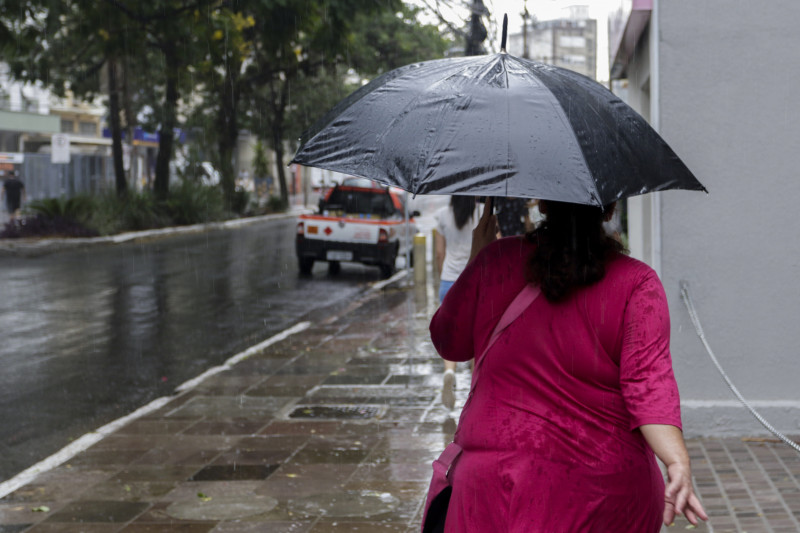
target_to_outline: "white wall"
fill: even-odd
[[[632,197],[627,200],[629,248],[632,256],[653,266],[652,227],[653,195]],[[646,119],[650,119],[650,61],[649,32],[645,31],[641,38],[639,47],[631,60],[628,73],[628,87],[625,97],[626,103],[634,109]]]
[[[687,280],[707,337],[730,377],[747,398],[761,402],[761,411],[779,429],[797,434],[800,427],[800,224],[797,215],[800,204],[800,63],[797,23],[800,18],[800,1],[783,0],[755,3],[747,0],[666,0],[659,2],[660,132],[709,190],[710,195],[673,190],[662,194],[662,277],[670,303],[672,322],[672,352],[684,406],[684,420],[688,434],[759,433],[764,431],[746,412],[739,408],[704,351],[680,299],[679,281]]]

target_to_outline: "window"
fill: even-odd
[[[64,133],[73,133],[74,131],[74,123],[72,120],[62,119],[61,122],[61,132]]]
[[[565,35],[561,35],[559,38],[559,47],[578,48],[586,48],[586,41],[585,37],[581,36]]]
[[[581,65],[586,64],[586,57],[581,55],[570,54],[566,54],[563,58],[564,63],[572,64],[577,65]]]
[[[97,133],[97,128],[95,123],[91,122],[81,121],[79,124],[79,133],[83,135],[95,136]]]

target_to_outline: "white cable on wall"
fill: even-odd
[[[682,280],[680,283],[681,292],[681,296],[697,333],[717,369],[730,389],[739,400],[763,426],[779,439],[800,453],[800,446],[777,430],[756,411],[737,389],[723,369],[713,352],[706,338],[690,296],[688,282]]]

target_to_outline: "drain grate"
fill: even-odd
[[[379,418],[385,414],[386,406],[380,405],[297,405],[288,415],[289,419],[348,420],[361,420]]]

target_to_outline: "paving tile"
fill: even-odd
[[[300,421],[274,421],[260,432],[261,435],[305,435],[309,436],[314,435],[333,435],[338,434],[339,430],[342,426],[342,422],[336,421],[326,421],[322,420],[316,421],[298,420]]]
[[[154,419],[150,418],[146,419],[143,418],[130,423],[121,428],[117,433],[121,435],[163,434],[173,434],[181,432],[194,423],[190,420],[166,420],[158,418]]]
[[[33,524],[18,524],[14,525],[0,525],[0,533],[17,533],[29,528]]]
[[[120,530],[120,533],[208,533],[218,524],[214,522],[205,524],[195,523],[152,524],[136,523],[129,525]]]
[[[359,449],[353,450],[332,449],[324,450],[312,450],[305,448],[293,456],[288,464],[321,463],[330,463],[334,464],[353,463],[361,463],[369,453],[368,450]]]
[[[313,494],[328,491],[339,491],[345,482],[357,470],[358,464],[299,464],[295,465],[283,465],[257,489],[257,493],[268,495],[281,499]]]
[[[388,464],[362,464],[354,474],[351,479],[355,481],[371,481],[376,480],[405,481],[417,481],[422,482],[430,480],[432,472],[430,464],[410,463],[392,463]]]
[[[210,464],[215,465],[273,465],[282,463],[295,452],[291,450],[259,450],[245,451],[237,450],[221,454]]]
[[[44,523],[40,523],[29,529],[25,533],[115,533],[119,531],[122,526],[119,524],[88,524]]]
[[[126,483],[140,481],[177,482],[183,481],[189,478],[198,471],[198,467],[194,466],[170,465],[133,465],[120,471],[113,476],[114,480],[119,482]]]
[[[30,524],[38,522],[45,519],[50,514],[43,512],[35,512],[33,509],[45,507],[52,509],[56,508],[58,504],[55,502],[40,500],[42,501],[22,502],[0,502],[0,527],[15,527],[21,524]]]
[[[297,520],[291,521],[286,521],[246,522],[245,520],[236,522],[226,522],[219,524],[211,533],[308,533],[313,523],[312,521],[301,521]]]
[[[221,453],[219,449],[207,450],[197,450],[190,448],[172,447],[170,448],[159,448],[153,449],[143,454],[129,464],[129,466],[144,465],[162,465],[166,466],[173,465],[179,466],[184,465],[204,465],[211,461]]]
[[[263,397],[255,397],[242,395],[234,396],[197,396],[190,401],[174,410],[170,411],[167,416],[172,417],[190,417],[197,416],[209,419],[216,418],[230,418],[237,417],[248,418],[267,417],[273,414],[286,404],[286,400],[281,398]]]
[[[186,482],[180,483],[170,492],[160,498],[160,502],[192,501],[204,498],[209,498],[234,497],[238,496],[245,498],[251,495],[260,494],[259,490],[264,487],[267,481],[241,480],[243,481],[208,481]]]
[[[242,451],[269,451],[297,449],[307,443],[310,437],[302,434],[282,434],[276,435],[270,434],[239,438],[227,451],[227,453]]]
[[[70,459],[69,464],[73,466],[83,466],[88,465],[105,466],[116,465],[123,466],[132,462],[139,458],[149,451],[149,447],[139,449],[118,450],[104,449],[97,450],[93,449],[88,450]]]
[[[398,524],[375,522],[365,522],[319,521],[308,533],[403,533],[407,531],[407,526],[404,524]]]
[[[45,521],[49,523],[58,522],[77,522],[122,523],[130,521],[149,507],[149,503],[93,500],[82,500],[69,503],[48,517]]]
[[[188,481],[233,481],[260,480],[268,478],[280,465],[276,464],[271,464],[265,465],[228,464],[224,465],[210,465],[203,468],[192,476]]]
[[[149,502],[171,491],[175,486],[177,482],[155,481],[127,481],[113,480],[98,484],[81,494],[81,498],[87,499],[125,501],[139,502],[140,501]]]
[[[256,434],[267,425],[267,423],[244,418],[240,418],[226,421],[204,421],[198,422],[187,428],[183,433],[187,435],[247,435]]]
[[[53,501],[65,501],[76,497],[89,488],[107,479],[112,475],[114,471],[68,469],[64,468],[41,474],[30,483],[18,489],[5,497],[2,501],[13,501],[28,502],[48,500]]]

